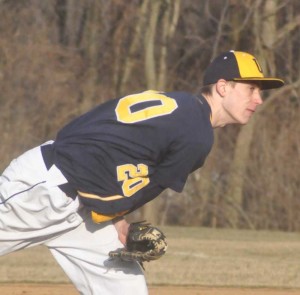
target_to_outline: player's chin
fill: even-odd
[[[249,111],[248,111],[244,113],[243,116],[242,115],[239,119],[239,124],[244,125],[248,123],[252,117],[254,113],[255,112]]]
[[[253,112],[245,111],[247,112],[243,112],[237,113],[231,116],[231,120],[233,120],[228,124],[235,124],[244,125],[248,123],[251,118],[253,114]]]
[[[250,121],[251,117],[252,116],[244,116],[238,119],[238,124],[243,125],[245,125]]]

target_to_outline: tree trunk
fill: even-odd
[[[149,2],[150,1],[146,0],[142,2],[140,10],[138,14],[139,14],[139,18],[134,30],[133,34],[132,41],[130,44],[128,55],[125,60],[123,73],[121,78],[120,87],[116,86],[118,96],[123,94],[126,86],[131,77],[132,71],[137,61],[137,53],[140,48],[140,44],[144,30],[145,25],[147,20],[147,15],[149,4]]]
[[[243,210],[243,191],[247,167],[250,161],[249,156],[251,145],[253,141],[253,136],[255,127],[256,117],[255,115],[246,126],[242,127],[238,135],[234,153],[234,156],[230,170],[230,177],[228,185],[227,200],[229,206],[227,219],[233,228],[238,227],[240,219],[243,218],[251,229],[255,227]],[[269,71],[274,71],[275,64],[274,63],[274,57],[271,50],[268,50],[268,55],[265,54],[265,48],[268,48],[269,44],[273,44],[276,37],[276,20],[274,16],[277,5],[277,1],[271,0],[266,0],[263,11],[262,9],[257,7],[254,19],[254,29],[257,33],[257,38],[256,43],[257,51],[255,54],[265,74],[269,75]],[[257,1],[257,6],[260,6],[261,1]]]
[[[86,49],[86,58],[88,62],[88,68],[85,77],[82,89],[83,95],[83,99],[80,105],[80,111],[81,113],[89,109],[93,104],[96,98],[97,93],[98,71],[98,65],[100,46],[101,46],[99,41],[100,37],[101,17],[101,5],[96,2],[95,3],[91,3],[87,9],[86,16],[86,23],[84,27],[84,38],[83,42]]]
[[[166,6],[162,21],[163,25],[162,32],[161,49],[160,53],[159,68],[157,85],[156,89],[162,91],[166,90],[167,85],[167,61],[169,44],[173,37],[175,32],[176,27],[178,22],[180,9],[180,0],[166,0]]]
[[[163,0],[153,0],[150,2],[149,17],[149,24],[146,32],[144,41],[145,55],[145,73],[148,89],[162,90],[166,87],[167,77],[167,57],[168,45],[172,38],[178,21],[180,1],[179,0],[173,1],[167,0],[167,6],[162,6],[165,4]],[[162,202],[161,198],[157,198],[145,205],[142,210],[144,218],[150,222],[157,224],[165,219],[158,215],[159,213]],[[163,9],[165,9],[163,12],[162,27],[158,31],[157,28],[160,22],[159,16]],[[156,47],[160,55],[158,59],[160,63],[157,68],[156,61]],[[162,31],[162,41],[160,44],[156,41],[159,39],[158,33]]]

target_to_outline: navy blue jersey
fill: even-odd
[[[53,145],[54,155],[54,163],[58,166],[72,186],[78,191],[84,205],[95,211],[105,214],[110,214],[127,210],[131,211],[141,206],[154,198],[166,188],[181,192],[189,174],[196,169],[202,166],[213,144],[213,131],[210,120],[211,109],[203,97],[197,97],[184,92],[173,92],[165,93],[153,91],[146,91],[141,93],[131,95],[109,101],[95,108],[72,121],[59,132]]]

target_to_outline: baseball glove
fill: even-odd
[[[109,252],[109,256],[112,258],[118,258],[125,261],[136,261],[142,264],[142,263],[146,261],[150,261],[158,259],[164,255],[167,249],[167,245],[166,238],[162,231],[148,223],[143,222],[130,223],[126,243],[126,247],[122,248]]]

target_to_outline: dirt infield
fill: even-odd
[[[149,295],[218,295],[296,295],[300,294],[300,290],[292,289],[278,289],[256,288],[251,289],[245,288],[217,288],[195,287],[182,287],[160,286],[150,287]],[[50,285],[42,284],[2,284],[0,287],[0,294],[3,295],[70,295],[78,295],[78,294],[72,285],[60,284],[48,284]]]

